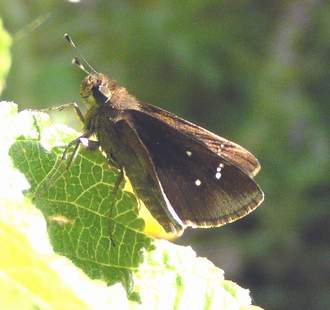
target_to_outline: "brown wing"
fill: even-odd
[[[259,171],[261,167],[254,155],[241,146],[215,134],[201,127],[187,121],[169,112],[149,104],[144,103],[140,103],[140,110],[161,121],[161,122],[165,122],[171,126],[178,129],[186,135],[198,140],[203,143],[214,153],[221,156],[229,162],[238,167],[251,177],[254,177]]]
[[[133,124],[128,120],[121,120],[115,124],[116,136],[110,135],[112,125],[105,127],[103,131],[99,133],[99,138],[103,141],[102,148],[109,156],[115,155],[116,161],[119,165],[125,168],[125,172],[129,179],[137,196],[142,200],[152,215],[162,226],[168,232],[181,234],[185,226],[175,212],[165,194],[161,183],[158,177],[152,160],[148,151],[141,140]],[[105,121],[101,123],[107,124]],[[107,139],[111,139],[109,142]]]
[[[126,120],[138,135],[140,140],[148,151],[149,157],[152,163],[163,190],[164,195],[179,218],[186,226],[201,227],[220,226],[238,219],[246,215],[256,208],[263,200],[264,195],[252,178],[225,158],[212,151],[202,143],[158,119],[140,111],[128,110]]]

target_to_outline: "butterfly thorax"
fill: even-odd
[[[124,151],[125,146],[121,140],[116,129],[116,124],[117,124],[126,117],[125,111],[128,109],[136,109],[138,105],[137,100],[127,92],[126,88],[118,85],[116,81],[112,80],[104,74],[98,73],[89,75],[82,81],[80,95],[88,105],[88,109],[85,115],[85,132],[89,135],[95,134],[103,150],[109,157],[113,157],[113,155],[127,151],[126,148]]]
[[[136,99],[128,93],[127,89],[117,84],[116,81],[101,73],[94,74],[90,74],[82,81],[80,95],[89,107],[87,112],[85,115],[85,129],[92,133],[96,133],[104,128],[105,122],[116,123],[124,117],[124,111],[128,109],[137,109],[138,103]]]
[[[104,74],[100,73],[90,74],[82,81],[80,93],[81,96],[90,108],[91,107],[96,108],[106,106],[111,109],[118,111],[123,111],[123,110],[132,108],[133,110],[137,105],[137,100],[132,96],[128,92],[125,87],[120,86],[116,81],[111,79]]]

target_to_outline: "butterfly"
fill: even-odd
[[[253,179],[260,169],[260,165],[255,156],[241,146],[158,107],[137,100],[128,90],[106,75],[98,72],[92,68],[92,72],[88,72],[76,57],[75,61],[87,74],[81,85],[80,95],[89,108],[84,115],[76,108],[84,125],[84,134],[75,141],[77,142],[95,135],[99,146],[113,165],[124,171],[137,195],[144,203],[152,215],[166,231],[179,234],[187,227],[217,227],[234,221],[248,214],[259,206],[264,199],[264,194]],[[67,37],[68,41],[73,44],[71,38]]]

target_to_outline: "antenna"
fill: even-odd
[[[77,65],[80,69],[84,71],[85,73],[90,74],[86,69],[79,59],[80,57],[88,67],[89,69],[95,73],[98,73],[89,63],[85,58],[80,52],[71,38],[66,32],[64,35],[64,37],[68,42],[71,46],[71,47],[75,49],[79,57],[74,57],[74,59],[72,61],[73,64]]]
[[[72,64],[76,65],[77,66],[83,71],[87,74],[89,75],[90,73],[83,65],[77,57],[74,57],[72,60]]]

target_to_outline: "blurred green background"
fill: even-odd
[[[86,1],[75,3],[46,0],[42,1],[23,1],[13,0],[0,2],[0,17],[13,39],[12,52],[12,65],[1,100],[14,100],[21,109],[48,107],[79,100],[79,85],[84,74],[69,64],[74,53],[63,40],[63,33],[70,33],[85,56],[95,68],[115,78],[140,100],[158,105],[240,144],[253,152],[259,159],[263,167],[256,179],[266,193],[266,201],[254,213],[238,222],[218,229],[202,230],[188,230],[176,243],[191,245],[202,256],[206,256],[225,271],[227,277],[251,289],[255,304],[271,309],[330,309],[329,281],[330,269],[330,218],[329,214],[330,186],[330,2],[317,0],[301,1],[199,1]],[[65,122],[78,129],[80,125],[72,111],[53,113],[53,117]]]

